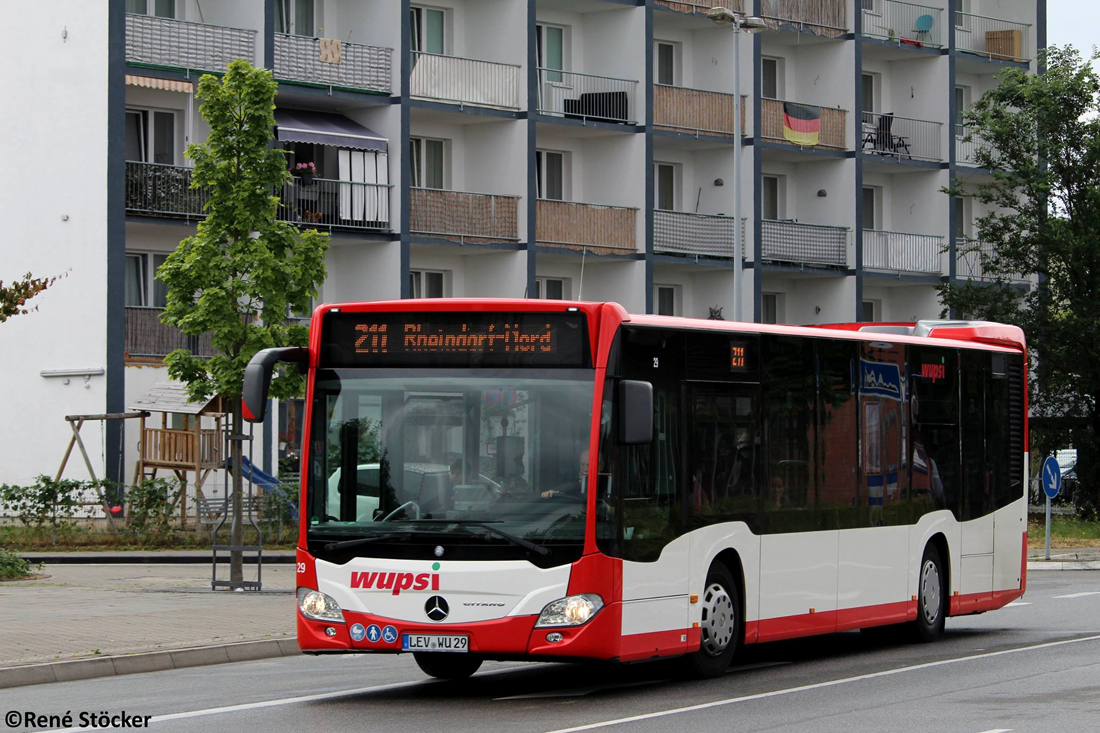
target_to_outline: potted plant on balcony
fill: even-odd
[[[296,175],[300,176],[302,180],[302,184],[308,186],[313,184],[313,180],[316,173],[316,168],[314,162],[300,162],[295,165],[295,171]]]

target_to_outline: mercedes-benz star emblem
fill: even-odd
[[[434,549],[434,555],[437,557],[442,557],[444,553],[444,548],[441,546],[436,546]]]
[[[428,618],[433,621],[440,622],[446,619],[449,614],[449,606],[446,600],[441,596],[436,595],[429,598],[425,604],[425,612]]]

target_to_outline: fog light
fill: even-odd
[[[546,641],[552,643],[557,643],[563,641],[563,634],[556,632],[551,632],[546,635]]]
[[[326,636],[331,637],[335,637],[337,633],[335,627],[326,627],[325,632]]]

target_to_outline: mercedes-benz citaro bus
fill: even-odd
[[[268,381],[277,362],[295,362],[308,373],[297,567],[297,636],[303,653],[411,653],[426,674],[447,679],[469,676],[487,659],[637,661],[683,655],[688,670],[702,676],[721,674],[741,645],[902,623],[918,638],[931,641],[943,631],[945,617],[991,611],[1023,595],[1026,581],[1026,365],[1023,333],[1016,327],[977,321],[794,327],[629,314],[617,303],[448,299],[322,305],[312,316],[309,349],[271,349],[258,353],[247,368],[243,393],[250,420],[264,419]]]

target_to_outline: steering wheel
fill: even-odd
[[[414,519],[419,519],[421,515],[421,511],[419,505],[414,501],[410,500],[399,506],[392,511],[380,520],[383,522],[389,521],[404,510],[410,507],[414,509],[415,515]]]

